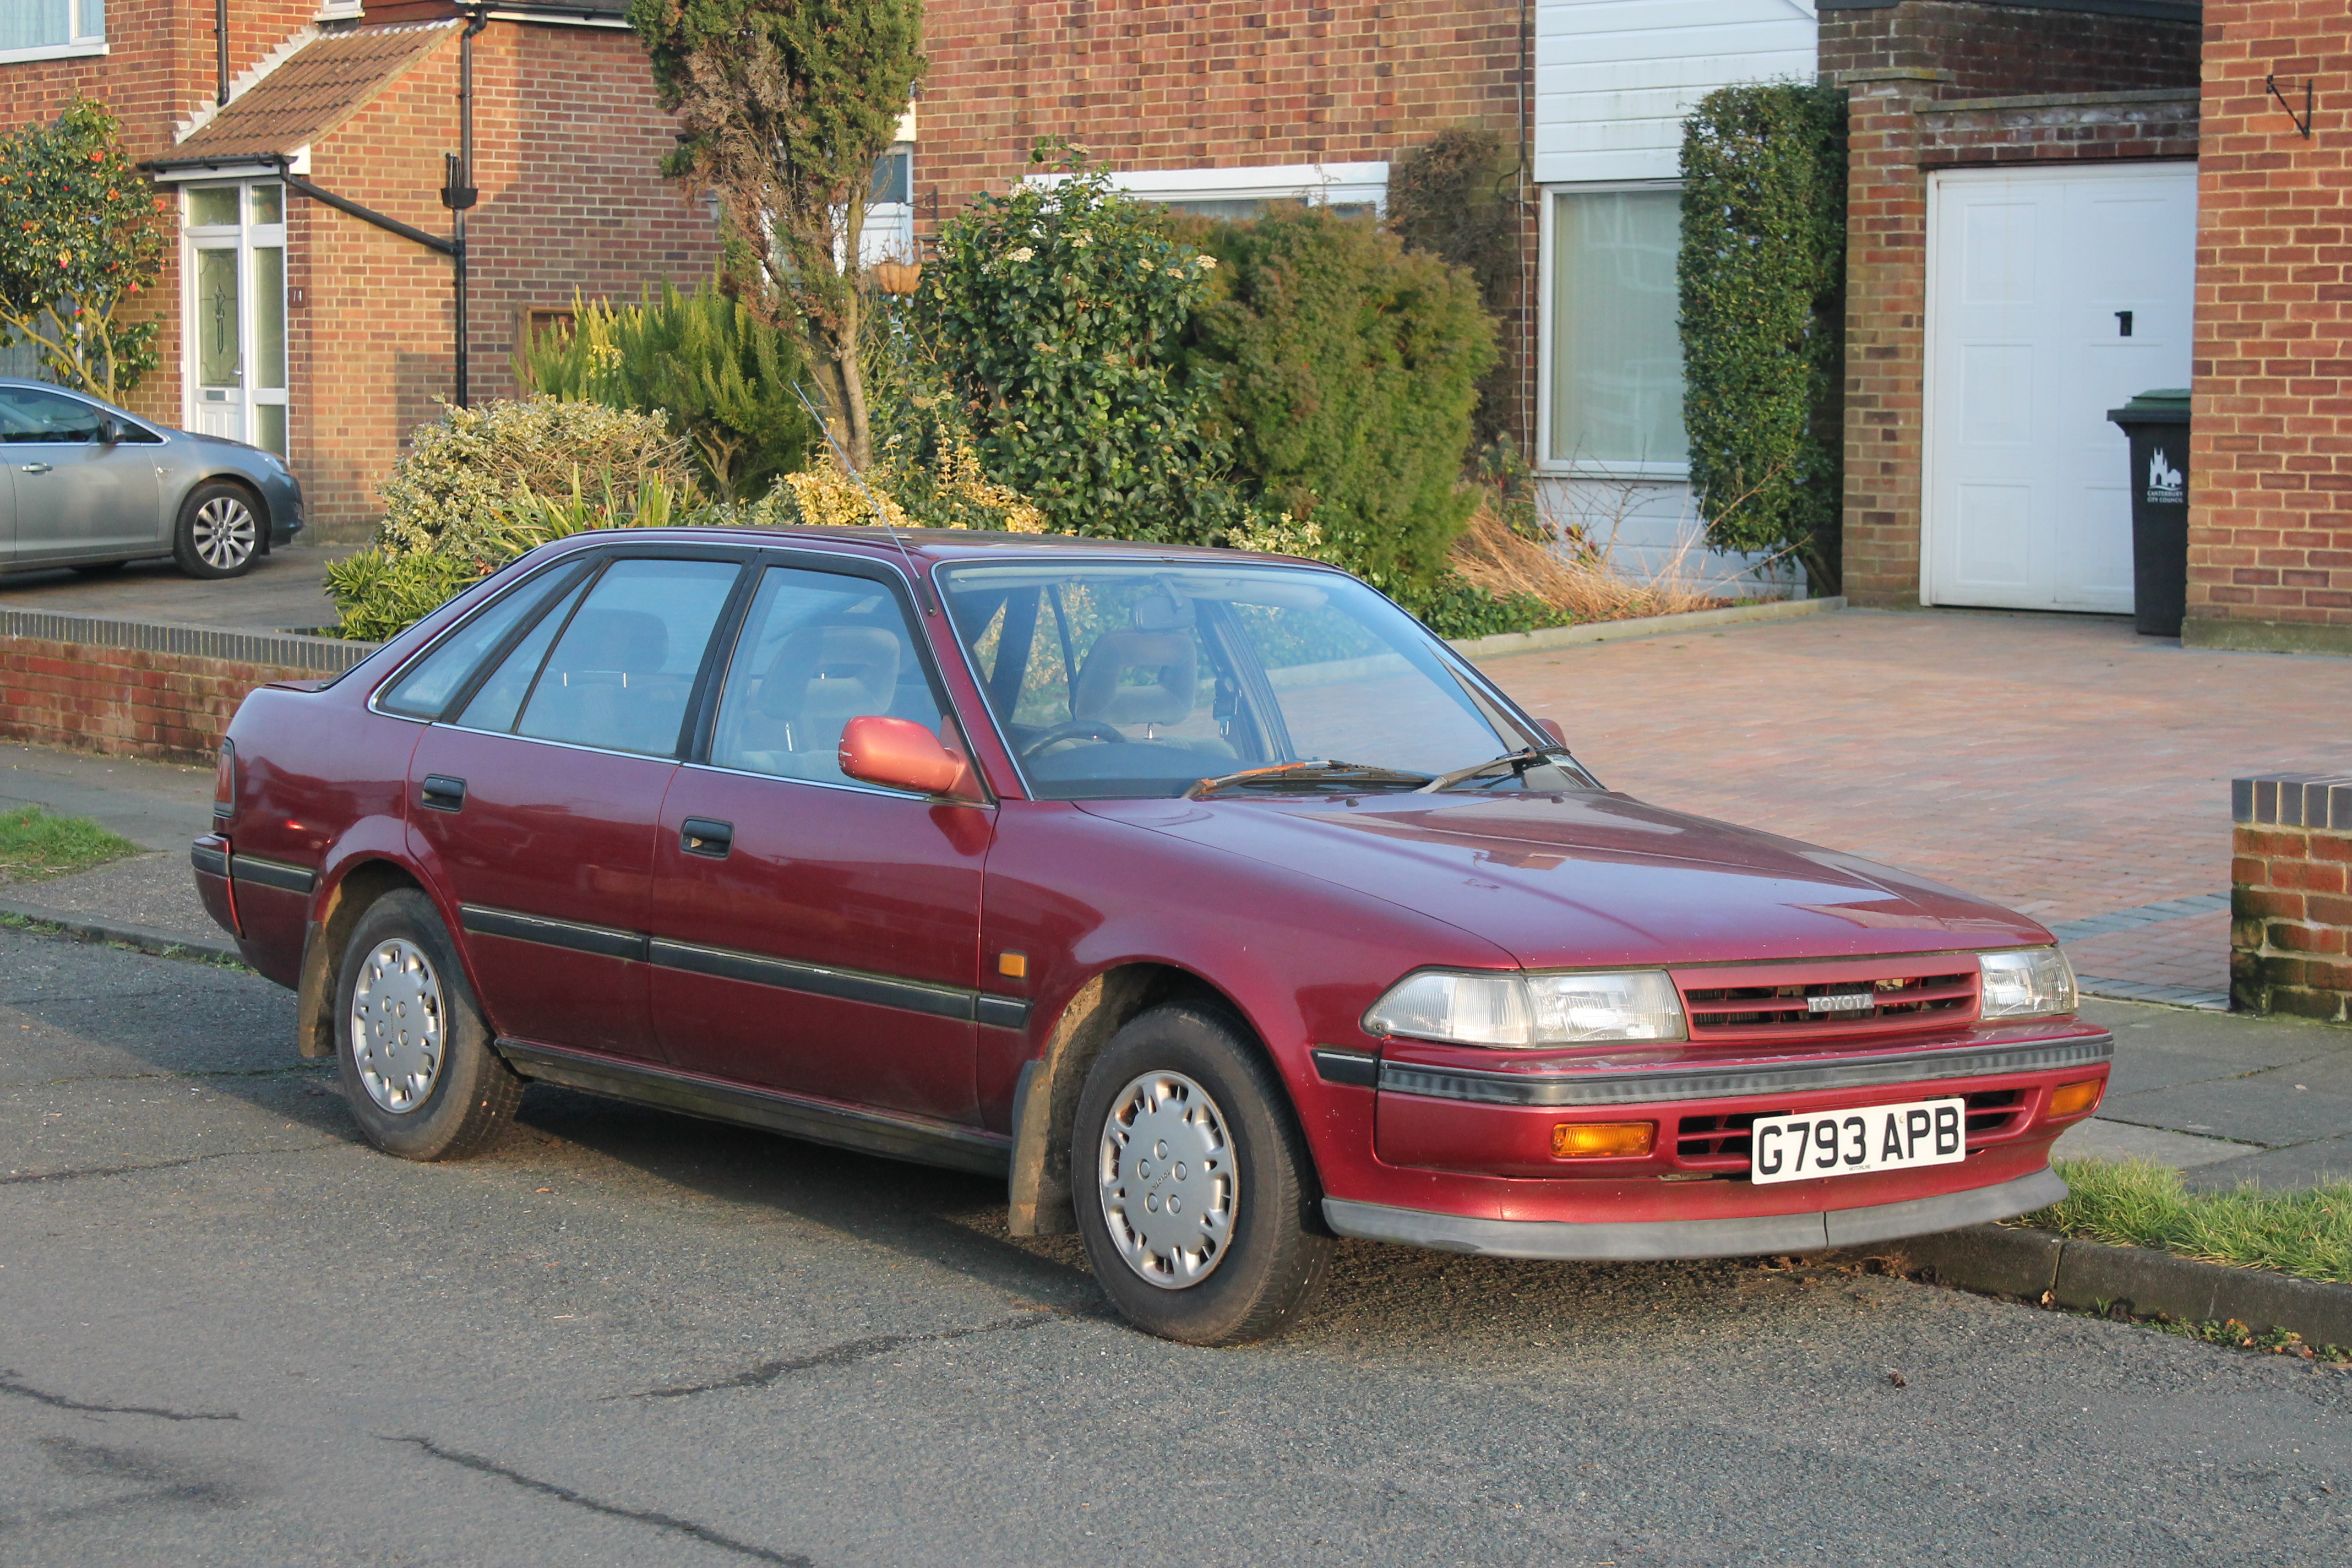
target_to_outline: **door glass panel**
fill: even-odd
[[[197,189],[191,192],[191,212],[190,222],[192,226],[236,226],[239,221],[238,206],[239,190],[236,187]]]
[[[557,569],[502,598],[475,616],[387,689],[376,705],[384,711],[424,720],[437,718],[478,663],[512,631],[543,606],[562,585],[576,577],[576,569]]]
[[[10,443],[86,443],[97,440],[99,411],[91,405],[60,394],[23,387],[0,387],[0,441]]]
[[[273,184],[257,184],[251,187],[252,204],[252,223],[257,226],[266,226],[282,223],[282,187]]]
[[[198,265],[196,314],[200,384],[208,386],[234,386],[239,384],[239,300],[237,251],[228,248],[207,248],[195,251]]]
[[[719,766],[796,778],[844,783],[836,753],[844,726],[854,716],[882,714],[935,726],[941,717],[912,642],[902,608],[887,585],[870,579],[788,567],[765,571],[730,663],[715,729],[710,762]]]
[[[284,254],[282,247],[257,247],[252,251],[255,324],[256,385],[264,388],[283,388],[286,384]]]
[[[255,444],[281,457],[287,456],[287,407],[281,404],[258,404],[255,408]]]
[[[734,563],[702,561],[624,560],[608,569],[566,626],[526,702],[519,734],[657,756],[674,754],[698,670],[720,611],[740,571]]]

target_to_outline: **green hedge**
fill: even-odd
[[[1793,552],[1804,560],[1818,591],[1834,591],[1841,493],[1841,436],[1833,415],[1842,371],[1842,298],[1845,226],[1845,100],[1843,90],[1795,83],[1759,83],[1724,88],[1706,95],[1685,122],[1679,291],[1685,371],[1684,418],[1689,439],[1693,486],[1713,545],[1734,552]]]

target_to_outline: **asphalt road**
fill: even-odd
[[[290,1058],[291,996],[248,974],[0,931],[0,1563],[684,1563],[907,1564],[1538,1563],[2338,1564],[2352,1557],[2352,1382],[2340,1373],[1873,1276],[1732,1264],[1595,1267],[1501,1264],[1354,1245],[1313,1320],[1274,1345],[1213,1352],[1144,1339],[1110,1320],[1071,1242],[1009,1240],[995,1185],[534,1088],[511,1142],[465,1165],[407,1165],[361,1145],[325,1068]]]

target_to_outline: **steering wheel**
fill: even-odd
[[[1107,743],[1122,744],[1126,742],[1125,735],[1108,723],[1091,721],[1074,721],[1057,724],[1022,748],[1020,754],[1024,762],[1034,761],[1051,747],[1089,739]]]

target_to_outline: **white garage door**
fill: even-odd
[[[1932,604],[2126,613],[2133,609],[2127,440],[2105,415],[2142,390],[2189,385],[2197,179],[2192,163],[2148,163],[2059,169],[1950,171],[1930,178],[1922,599]]]

